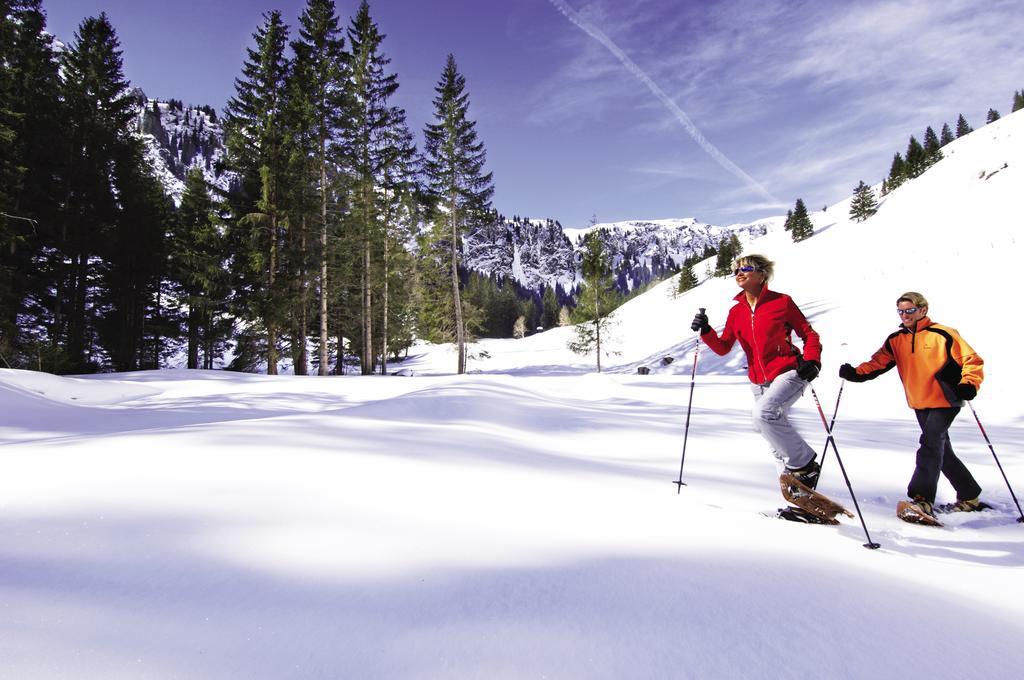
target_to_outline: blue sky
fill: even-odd
[[[433,91],[449,51],[455,55],[471,96],[471,110],[496,180],[495,207],[505,214],[558,219],[565,227],[584,227],[593,215],[601,222],[690,216],[721,225],[784,213],[799,196],[814,210],[845,198],[861,179],[873,185],[886,175],[893,153],[904,151],[910,134],[921,136],[929,124],[937,131],[962,113],[975,128],[982,127],[989,107],[1008,115],[1015,90],[1024,89],[1024,15],[1019,0],[804,2],[789,0],[371,0],[371,13],[387,37],[383,46],[401,83],[398,98],[418,136],[431,116]],[[241,2],[197,0],[44,0],[50,31],[69,43],[81,19],[106,11],[122,42],[126,77],[153,97],[224,107],[263,11],[278,8],[293,26],[305,5],[305,0]],[[345,26],[358,6],[357,0],[336,3]]]

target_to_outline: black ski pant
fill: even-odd
[[[959,412],[959,407],[914,409],[922,432],[919,440],[920,444],[916,458],[916,467],[908,487],[908,494],[911,498],[920,497],[934,504],[940,472],[946,477],[956,492],[958,500],[970,500],[980,496],[981,488],[964,464],[955,454],[949,440],[948,429]]]

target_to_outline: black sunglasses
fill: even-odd
[[[749,265],[745,265],[736,268],[733,270],[734,276],[741,274],[739,273],[763,272],[764,270],[760,267]]]
[[[916,313],[919,308],[915,306],[916,307],[911,307],[904,309],[897,309],[897,314],[901,316],[908,315],[912,315]]]

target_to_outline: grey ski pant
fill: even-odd
[[[808,383],[799,377],[794,369],[781,374],[768,384],[752,384],[751,389],[755,398],[755,402],[752,412],[752,421],[754,430],[762,435],[769,445],[772,453],[779,463],[780,474],[783,467],[794,468],[801,468],[815,458],[815,453],[796,430],[788,418],[789,409],[802,395]]]

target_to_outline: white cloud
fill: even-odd
[[[874,184],[887,174],[893,152],[904,151],[911,133],[920,138],[928,125],[938,132],[944,122],[953,125],[961,112],[973,126],[980,127],[989,106],[1007,113],[1013,92],[1024,85],[1024,41],[1024,14],[1018,0],[970,1],[881,0],[865,2],[794,2],[779,0],[733,0],[681,4],[641,0],[625,3],[600,0],[577,7],[646,71],[709,138],[781,200],[802,196],[813,203],[839,200],[861,179]],[[542,114],[546,125],[593,117],[618,121],[624,135],[666,138],[663,154],[641,161],[623,157],[623,167],[645,168],[651,180],[659,175],[650,169],[671,169],[673,157],[692,143],[678,135],[678,122],[642,92],[642,86],[601,46],[566,23],[564,49],[571,55],[536,92],[554,102]],[[692,193],[700,202],[687,212],[698,213],[724,205],[738,206],[750,198],[723,198],[722,187],[732,183],[712,172],[704,177],[706,191]]]

